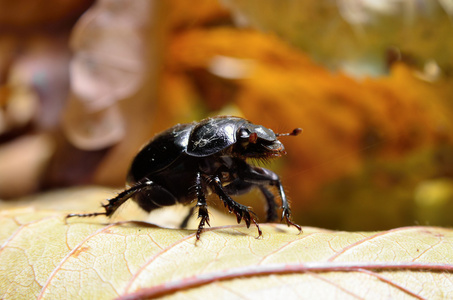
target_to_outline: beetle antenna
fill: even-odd
[[[295,136],[299,135],[302,131],[302,129],[300,128],[295,128],[292,132],[288,133],[276,133],[277,138],[278,137],[283,136]]]

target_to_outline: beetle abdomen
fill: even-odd
[[[193,124],[179,124],[163,132],[156,136],[147,144],[141,149],[134,159],[131,165],[127,178],[127,182],[132,185],[138,182],[146,177],[151,176],[166,168],[176,160],[177,160],[180,155],[185,152],[187,141]]]

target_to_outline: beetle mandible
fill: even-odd
[[[248,207],[233,200],[231,196],[243,194],[255,187],[259,188],[267,202],[267,222],[277,219],[277,204],[274,196],[268,187],[276,187],[281,198],[282,210],[281,220],[285,219],[288,226],[293,225],[301,232],[301,227],[292,221],[290,206],[278,175],[267,169],[247,163],[247,159],[270,159],[286,154],[283,144],[277,138],[281,136],[297,136],[301,131],[300,127],[295,129],[290,133],[275,134],[272,130],[260,125],[256,125],[243,118],[230,116],[217,116],[197,122],[176,125],[157,135],[141,149],[133,160],[127,178],[128,188],[102,206],[106,211],[81,214],[68,214],[67,217],[89,217],[103,215],[110,217],[124,203],[131,197],[146,212],[165,206],[170,206],[177,203],[190,204],[196,200],[196,204],[180,226],[185,227],[194,209],[197,208],[200,221],[196,235],[198,241],[205,224],[210,225],[206,197],[209,193],[215,193],[229,210],[236,215],[238,224],[243,218],[248,228],[253,221],[260,237],[262,232],[257,222],[255,213]]]

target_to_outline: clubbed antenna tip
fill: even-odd
[[[295,128],[292,132],[288,133],[277,133],[276,135],[277,137],[284,136],[295,136],[299,135],[302,131],[302,129],[300,128]]]

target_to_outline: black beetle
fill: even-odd
[[[242,194],[254,187],[259,187],[267,202],[267,222],[277,219],[277,206],[273,194],[268,187],[276,186],[282,201],[282,219],[285,218],[288,226],[292,225],[301,231],[301,227],[291,221],[291,210],[278,175],[267,169],[251,165],[246,162],[247,158],[260,159],[270,159],[286,153],[282,143],[276,138],[280,136],[297,135],[302,131],[298,127],[290,133],[276,134],[270,129],[254,124],[243,118],[230,116],[218,116],[187,124],[179,124],[157,135],[139,151],[132,163],[127,179],[128,188],[104,204],[105,212],[99,212],[83,214],[70,214],[66,217],[88,217],[102,215],[111,216],[128,198],[133,198],[141,208],[148,212],[161,207],[173,205],[177,203],[190,204],[196,199],[196,204],[180,226],[185,227],[194,208],[198,208],[198,218],[201,218],[196,235],[198,240],[205,224],[209,224],[206,194],[216,193],[230,211],[236,214],[238,224],[243,218],[248,228],[252,222],[256,225],[260,237],[262,233],[256,220],[256,216],[250,208],[234,201],[230,196]]]

